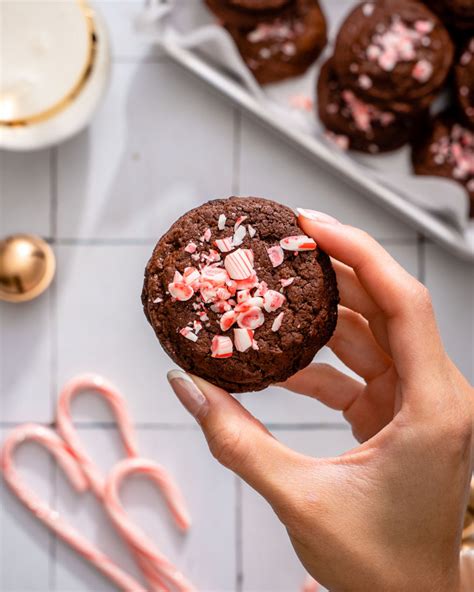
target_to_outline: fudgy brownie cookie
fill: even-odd
[[[445,113],[434,119],[426,135],[414,144],[412,157],[415,173],[421,175],[431,175],[449,178],[461,183],[467,190],[470,200],[470,215],[474,218],[474,133],[454,120],[451,114]]]
[[[311,238],[303,235],[292,210],[273,201],[252,197],[234,197],[209,202],[183,215],[159,241],[146,268],[142,300],[145,313],[163,347],[173,360],[184,369],[232,392],[259,391],[272,383],[283,381],[310,363],[316,353],[331,337],[337,321],[338,291],[334,272],[328,257]]]
[[[279,16],[283,16],[289,11],[296,0],[203,0],[207,6],[223,25],[227,25],[239,27],[254,27],[257,23],[270,20]]]
[[[357,150],[374,154],[381,152],[397,149],[409,141],[414,125],[413,118],[366,102],[356,96],[353,91],[342,86],[336,76],[330,59],[321,67],[317,88],[319,118],[327,129],[338,136],[344,138],[344,143],[350,149]]]
[[[379,0],[375,2],[362,2],[351,12],[342,26],[337,37],[334,54],[334,68],[343,85],[350,88],[366,101],[383,103],[395,111],[410,112],[428,107],[447,77],[453,58],[454,48],[448,32],[439,19],[423,3],[413,0]]]
[[[455,74],[456,96],[464,118],[465,122],[469,125],[474,128],[474,37],[472,37],[466,45],[460,56],[455,68]]]
[[[251,27],[227,27],[235,42],[244,60],[258,81],[262,84],[274,82],[304,73],[309,66],[317,59],[327,42],[326,21],[317,0],[295,0],[290,10],[270,21],[263,22]]]

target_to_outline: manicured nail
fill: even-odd
[[[298,215],[307,219],[323,223],[336,225],[341,223],[335,218],[325,213],[309,209],[297,208]]]
[[[209,406],[207,399],[188,374],[181,370],[170,370],[167,375],[168,380],[173,390],[182,404],[188,411],[198,422],[207,414]]]

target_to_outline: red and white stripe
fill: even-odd
[[[212,341],[211,348],[211,356],[214,358],[221,359],[231,357],[233,353],[233,344],[231,338],[226,336],[215,335]]]
[[[221,239],[217,239],[214,243],[219,250],[224,253],[226,252],[230,252],[233,248],[234,246],[232,237],[228,237]]]
[[[238,352],[244,352],[251,348],[254,342],[254,331],[250,329],[238,328],[233,330],[234,334],[234,341],[235,347]]]
[[[299,235],[293,236],[286,237],[280,240],[280,245],[284,250],[300,252],[301,251],[308,251],[315,250],[317,246],[316,242],[311,238],[305,235]]]
[[[240,328],[247,329],[256,329],[264,324],[265,318],[261,308],[254,306],[244,312],[240,313],[238,317],[237,322]]]
[[[263,303],[264,309],[268,312],[274,312],[283,305],[286,299],[284,295],[279,292],[272,290],[268,290],[263,297],[264,305]]]
[[[281,246],[277,245],[267,248],[267,252],[273,267],[277,267],[283,263],[284,259],[284,252]]]
[[[224,264],[230,278],[236,280],[244,280],[250,277],[254,273],[253,262],[247,251],[243,249],[238,249],[238,250],[226,256]]]

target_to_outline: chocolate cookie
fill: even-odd
[[[457,100],[462,112],[465,122],[474,129],[474,37],[472,37],[466,45],[460,56],[455,68],[455,83]]]
[[[414,0],[379,0],[375,2],[362,2],[351,12],[342,26],[337,37],[334,54],[334,67],[339,78],[344,86],[350,88],[364,100],[388,105],[394,111],[411,112],[428,108],[447,77],[452,62],[454,50],[449,34],[437,16],[421,3]]]
[[[244,60],[258,81],[262,84],[274,82],[304,73],[307,69],[319,56],[327,41],[326,21],[317,0],[295,0],[290,10],[270,21],[263,22],[251,27],[227,27],[235,42]]]
[[[357,97],[352,90],[342,87],[335,74],[331,59],[324,64],[320,71],[317,89],[319,118],[327,129],[338,136],[346,138],[345,143],[348,148],[374,154],[397,149],[409,141],[414,125],[413,118],[380,107],[366,102]]]
[[[464,32],[474,28],[474,3],[470,0],[460,0],[459,2],[455,0],[423,0],[426,5],[441,18],[442,22],[449,28],[453,29],[453,38],[456,42],[459,31]]]
[[[461,183],[467,190],[470,200],[470,215],[474,218],[474,133],[460,124],[449,114],[445,113],[433,120],[432,124],[426,135],[419,140],[413,147],[412,158],[415,173],[421,175],[431,175],[449,178]]]
[[[296,0],[204,0],[205,3],[222,24],[239,27],[254,27],[257,23],[268,21],[280,16],[284,16],[288,10],[290,10]]]
[[[283,381],[310,363],[316,353],[331,337],[337,321],[338,291],[334,272],[328,256],[318,248],[313,240],[302,234],[292,210],[273,201],[252,197],[232,197],[208,202],[182,216],[159,241],[146,268],[142,300],[145,313],[164,349],[176,363],[187,371],[202,377],[232,392],[259,391],[272,383]]]

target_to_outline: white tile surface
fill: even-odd
[[[58,148],[58,232],[60,237],[76,238],[158,238],[180,213],[210,198],[226,196],[231,193],[232,179],[233,120],[230,106],[208,92],[206,88],[176,66],[166,63],[121,63],[114,66],[111,85],[106,99],[89,130]]]
[[[299,590],[304,580],[304,571],[296,556],[283,526],[265,500],[244,484],[242,494],[243,574],[243,592],[295,592]],[[273,430],[274,435],[287,445],[304,454],[324,457],[338,455],[353,447],[354,441],[349,430],[309,430],[305,431],[285,430]]]
[[[172,393],[166,380],[166,372],[174,365],[161,348],[143,313],[140,299],[145,265],[151,253],[152,246],[117,245],[58,246],[58,325],[58,383],[61,384],[79,372],[96,372],[104,375],[117,384],[127,398],[134,420],[138,422],[193,422],[192,418],[184,411]]]
[[[378,238],[414,238],[414,232],[407,226],[356,192],[285,142],[273,132],[265,129],[246,116],[242,116],[240,155],[240,183],[239,192],[243,195],[255,195],[271,198],[294,207],[310,208],[327,212],[343,221],[360,227],[370,232]]]
[[[0,591],[5,592],[44,592],[50,589],[50,551],[51,543],[49,531],[19,502],[1,479],[0,484]],[[36,445],[27,443],[18,449],[15,455],[16,465],[25,483],[29,486],[44,500],[52,500],[52,488],[50,464],[50,456]],[[0,429],[0,443],[3,441],[9,430]]]
[[[30,153],[22,153],[8,152],[0,150],[0,236],[19,232],[36,234],[47,237],[51,233],[50,220],[51,185],[50,178],[50,150],[43,150]]]
[[[151,484],[144,479],[137,478],[125,484],[122,494],[123,502],[134,519],[158,545],[159,549],[169,557],[202,592],[230,592],[235,590],[235,495],[234,478],[211,458],[202,434],[196,429],[168,430],[138,430],[141,454],[164,465],[174,477],[185,495],[193,521],[192,528],[186,536],[178,532],[171,521],[160,496]],[[125,556],[123,543],[119,541],[98,504],[90,498],[84,505],[61,478],[58,482],[58,508],[76,524],[80,524],[81,531],[115,559],[127,570],[133,570],[132,563]],[[57,553],[56,585],[58,590],[112,590],[113,588],[92,570],[87,567],[65,547],[61,546]],[[121,454],[114,430],[93,430],[82,429],[81,433],[90,450],[101,450],[100,458],[101,466],[105,471]]]
[[[474,266],[461,262],[433,244],[426,244],[426,270],[425,271],[426,284],[430,291],[437,316],[438,322],[445,346],[450,356],[469,380],[474,383]]]
[[[50,303],[52,295],[50,290],[33,302],[22,304],[0,303],[0,422],[40,421],[44,422],[52,420],[51,407],[51,368],[52,356]]]

